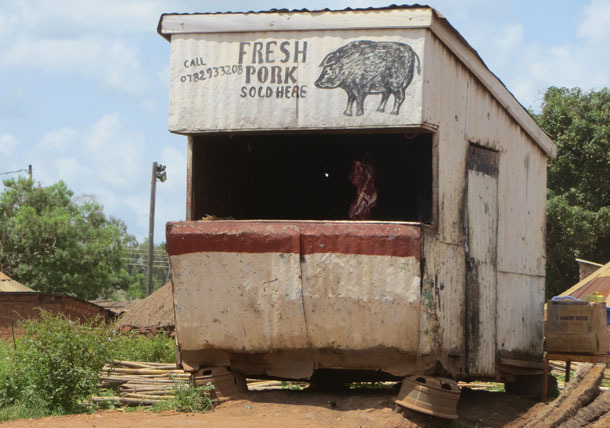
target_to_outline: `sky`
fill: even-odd
[[[152,161],[167,165],[167,182],[157,184],[155,230],[155,243],[165,242],[165,222],[185,219],[186,137],[168,132],[169,70],[170,44],[156,33],[160,14],[167,13],[267,10],[272,8],[309,9],[386,6],[393,2],[374,1],[226,0],[221,2],[177,0],[0,0],[0,179],[23,177],[29,164],[33,166],[33,179],[45,187],[62,179],[78,196],[86,195],[103,205],[105,213],[124,220],[130,232],[141,241],[147,236]],[[610,86],[610,0],[505,0],[432,0],[427,3],[445,16],[479,54],[487,65],[525,107],[539,111],[545,90],[550,86],[580,87],[585,90],[596,90]]]

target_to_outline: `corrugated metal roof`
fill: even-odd
[[[572,296],[578,298],[582,298],[595,292],[597,292],[603,295],[607,305],[610,305],[610,262],[609,262],[587,277],[582,280],[572,287],[559,295],[562,296]]]
[[[34,292],[34,290],[28,287],[23,285],[4,274],[4,273],[0,272],[0,292]]]
[[[296,9],[291,9],[283,8],[279,9],[275,8],[264,10],[236,11],[214,12],[175,13],[165,13],[161,15],[185,15],[208,14],[250,14],[273,13],[295,13],[302,12],[306,13],[329,12],[356,11],[390,10],[399,9],[408,9],[423,8],[434,9],[428,5],[412,4],[413,5],[401,4],[402,5],[393,4],[387,6],[377,7],[355,8],[348,7],[343,9],[332,9],[328,8],[311,10],[306,8]]]

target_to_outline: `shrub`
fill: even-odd
[[[42,311],[39,319],[24,320],[20,326],[26,333],[16,341],[16,349],[13,349],[13,342],[0,339],[0,421],[25,417],[39,417],[51,414],[71,413],[86,410],[89,405],[87,401],[98,389],[98,372],[114,359],[159,362],[175,362],[175,341],[162,334],[149,337],[133,333],[118,333],[100,319],[95,319],[85,323],[72,321],[63,315],[55,315]],[[178,402],[196,403],[192,406],[206,407],[205,398],[197,405],[197,395],[192,391],[188,392],[180,391],[182,399]],[[190,399],[183,394],[194,394]]]
[[[97,373],[110,358],[110,330],[101,320],[97,318],[83,324],[73,321],[62,315],[53,315],[42,310],[40,320],[28,320],[23,322],[22,326],[25,330],[25,335],[18,340],[11,367],[5,377],[12,381],[12,386],[3,385],[3,405],[24,405],[28,407],[43,407],[50,413],[59,414],[80,411],[85,408],[84,402],[97,388],[98,379]]]
[[[112,339],[112,359],[121,360],[174,363],[175,361],[175,340],[162,334],[158,334],[153,336],[147,336],[133,332],[115,334]]]

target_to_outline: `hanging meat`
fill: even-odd
[[[367,220],[371,218],[372,209],[376,206],[378,195],[377,189],[375,185],[376,173],[372,164],[366,160],[361,161],[353,161],[352,168],[349,177],[350,181],[357,189],[356,198],[350,206],[348,210],[348,218],[351,220]]]

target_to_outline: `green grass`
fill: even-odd
[[[168,400],[156,404],[151,407],[151,411],[158,412],[173,410],[180,412],[197,413],[205,412],[212,409],[213,402],[209,395],[209,391],[215,389],[211,383],[207,383],[206,385],[201,387],[191,384],[187,385],[183,384],[174,384],[174,396]]]

